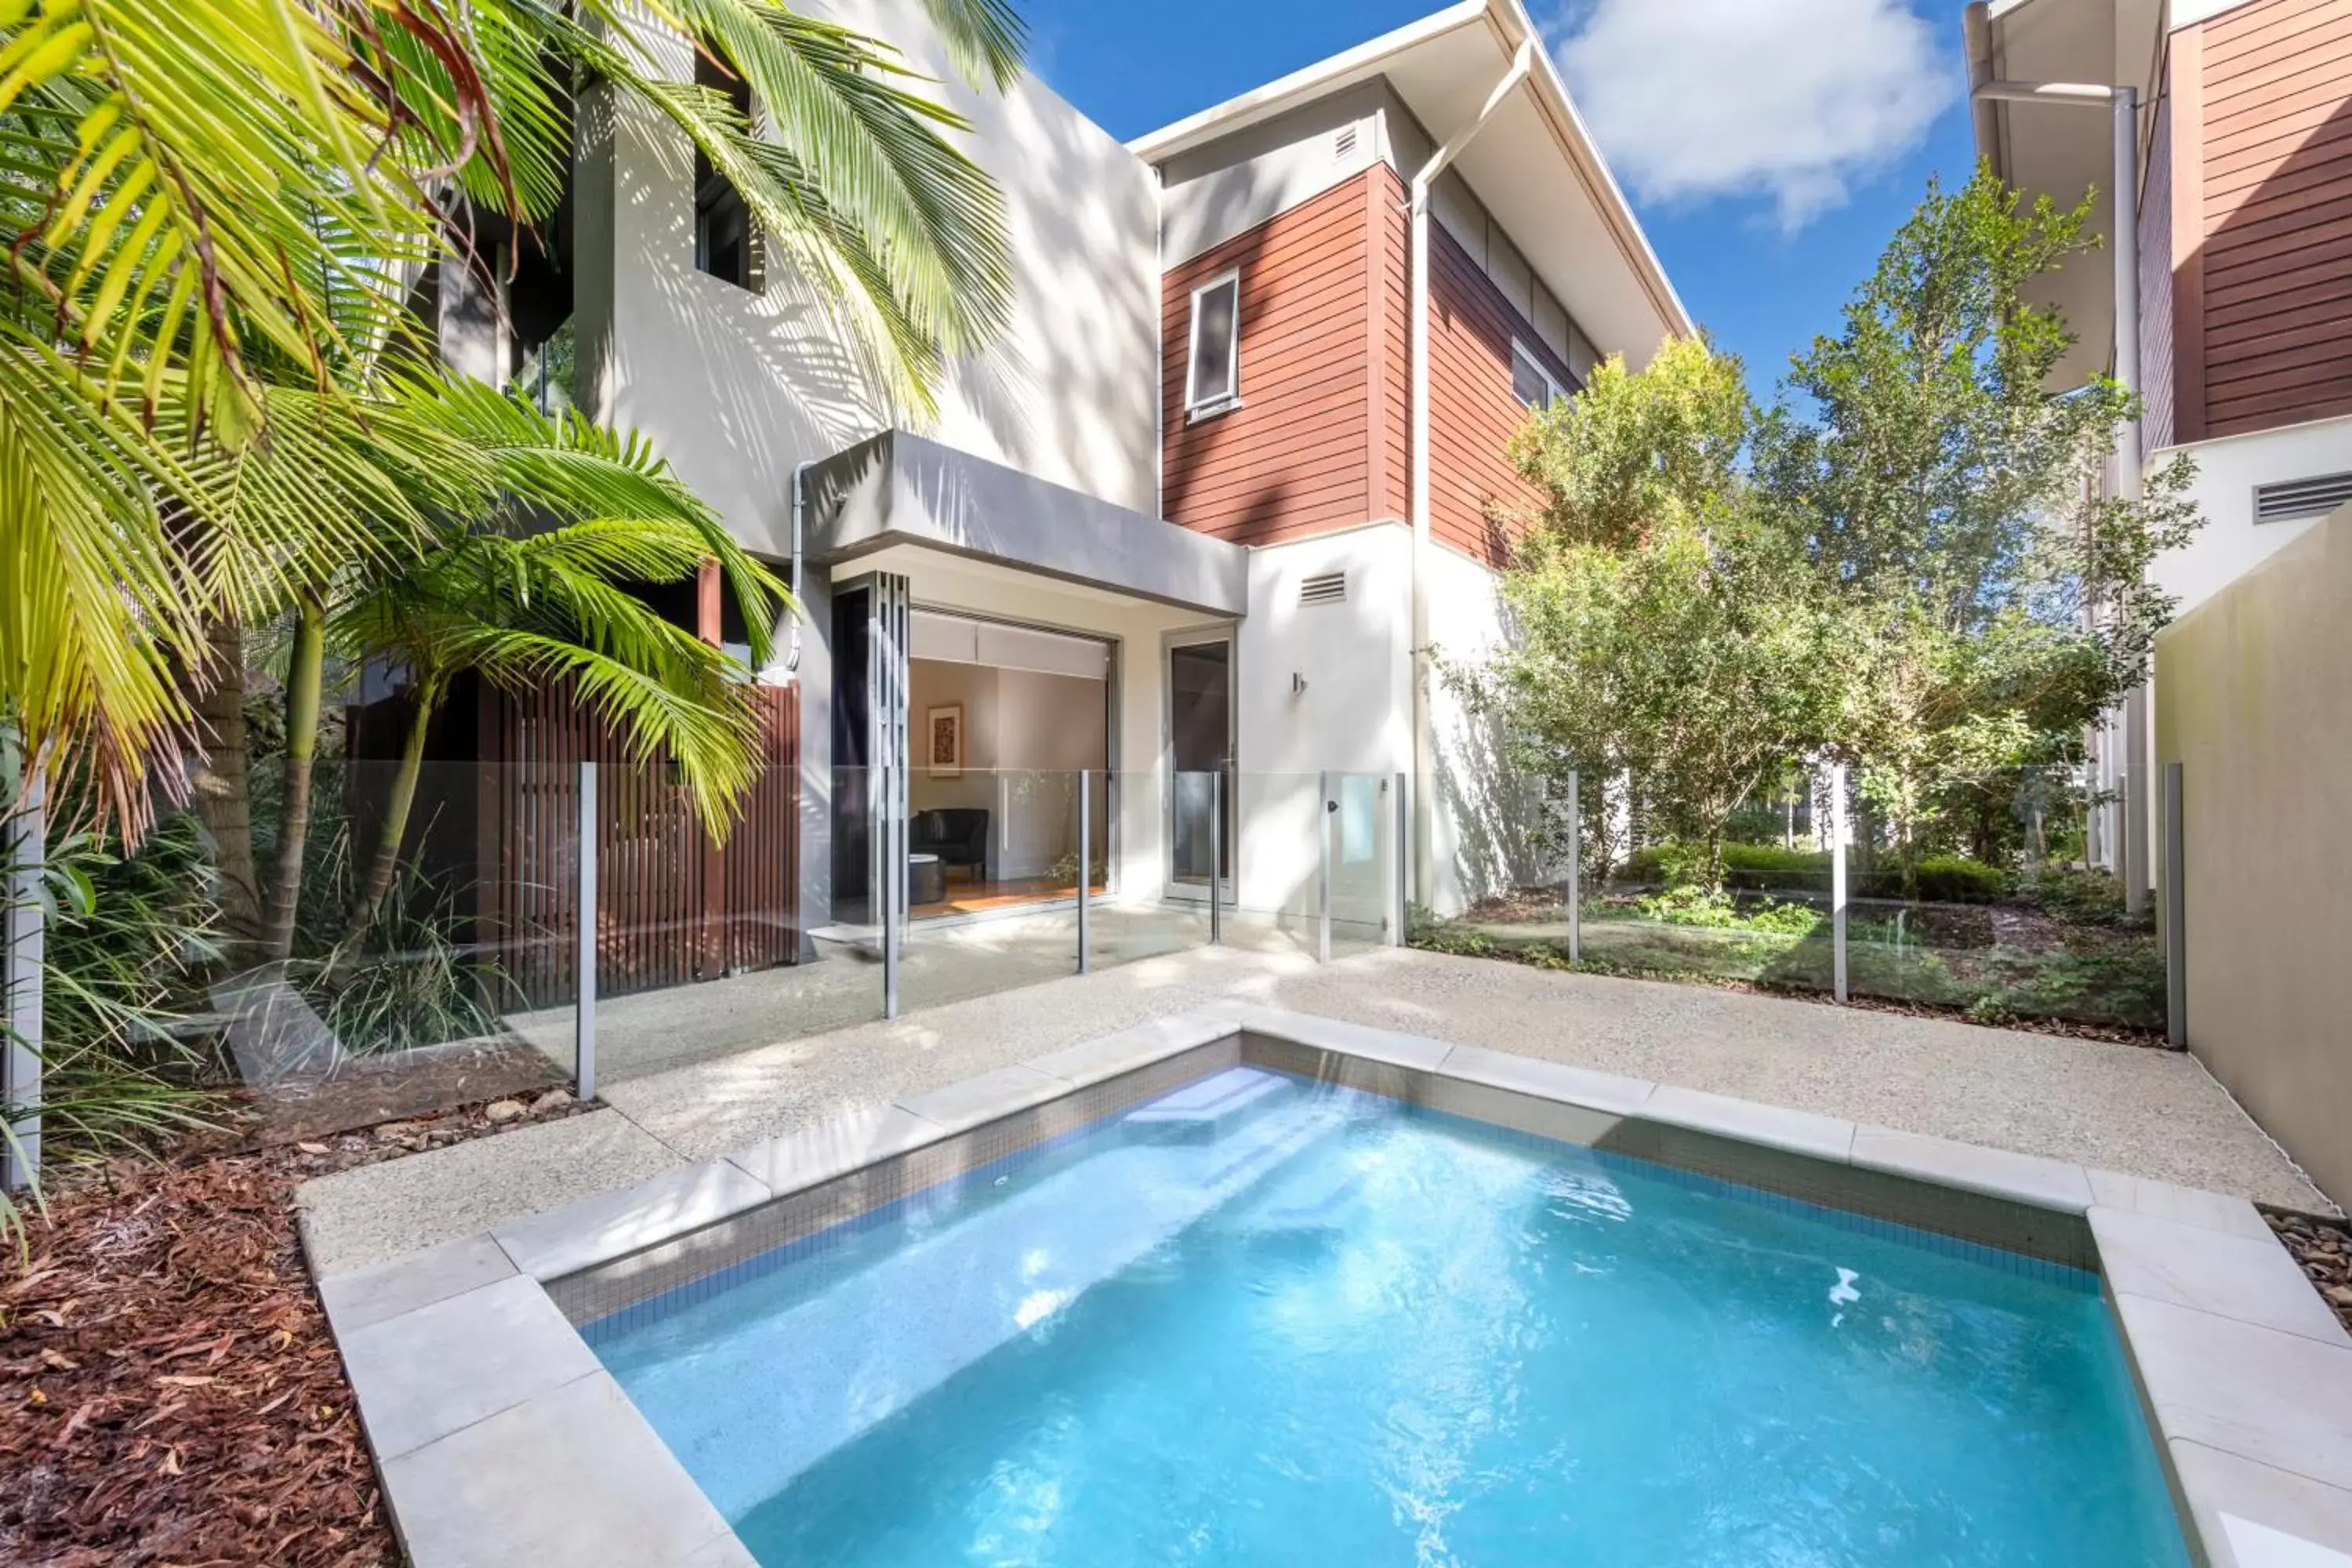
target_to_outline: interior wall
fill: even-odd
[[[1113,798],[1104,812],[1105,837],[1114,847],[1110,868],[1115,896],[1122,901],[1156,902],[1167,889],[1169,799],[1162,766],[1167,750],[1165,636],[1171,631],[1201,627],[1210,619],[1197,611],[1138,600],[916,547],[899,544],[835,568],[845,576],[873,570],[908,574],[917,605],[1101,637],[1115,649],[1111,675]]]
[[[1109,764],[1107,685],[1080,677],[929,659],[911,660],[911,721],[916,735],[927,734],[929,709],[956,702],[964,705],[964,772],[961,777],[935,777],[925,765],[926,753],[919,748],[910,779],[910,809],[977,808],[990,811],[990,876],[1000,880],[1040,877],[1076,849],[1076,773],[1084,769],[1101,775]],[[1098,807],[1096,828],[1097,853],[1107,833],[1106,819]]]

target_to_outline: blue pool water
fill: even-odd
[[[767,1568],[929,1568],[948,1564],[1462,1564],[1468,1568],[1825,1565],[2179,1565],[2187,1559],[2095,1279],[1838,1217],[1636,1163],[1238,1068],[1034,1156],[831,1234],[734,1284],[652,1303],[588,1328],[599,1354]]]

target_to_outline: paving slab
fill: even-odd
[[[512,1276],[518,1271],[503,1248],[486,1234],[455,1240],[366,1268],[324,1278],[319,1286],[321,1302],[338,1336],[347,1336],[383,1321]]]
[[[596,1371],[601,1363],[536,1281],[516,1276],[337,1337],[378,1463],[383,1464]]]
[[[704,1556],[732,1531],[607,1373],[599,1370],[387,1462],[382,1468],[397,1530],[413,1561],[437,1568],[508,1568],[516,1564],[561,1564],[564,1568],[656,1568],[730,1559]]]
[[[625,1187],[686,1163],[679,1154],[614,1110],[592,1111],[317,1178],[301,1185],[296,1196],[313,1273],[325,1277],[391,1259],[583,1197]]]
[[[1855,1131],[1851,1152],[1852,1163],[1860,1167],[1894,1173],[2060,1212],[2080,1215],[2091,1206],[2093,1195],[2087,1172],[2076,1163],[1865,1124]]]
[[[665,1170],[628,1188],[588,1195],[551,1210],[507,1220],[495,1226],[491,1235],[519,1269],[541,1282],[558,1279],[717,1221],[768,1200],[771,1189],[736,1164],[716,1160]]]
[[[2339,1489],[2352,1489],[2352,1349],[2143,1297],[2118,1292],[2113,1296],[2136,1367],[2164,1440],[2192,1442]]]
[[[2352,1351],[2352,1340],[2286,1249],[2270,1236],[2257,1238],[2126,1211],[2092,1207],[2087,1214],[2103,1272],[2113,1289],[2301,1336],[2328,1345]]]

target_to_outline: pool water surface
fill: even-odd
[[[767,1568],[1125,1563],[1558,1565],[2180,1565],[2188,1559],[2095,1277],[1839,1216],[1626,1158],[1540,1140],[1253,1068],[1233,1068],[1080,1134],[796,1247],[762,1274],[673,1306],[658,1300],[583,1331],[648,1419]]]

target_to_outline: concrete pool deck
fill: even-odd
[[[2324,1568],[2352,1558],[2352,1342],[2247,1199],[2125,1174],[1226,998],[896,1100],[384,1265],[327,1278],[320,1289],[403,1544],[417,1568],[530,1562],[748,1567],[753,1560],[710,1497],[583,1338],[583,1327],[728,1281],[857,1217],[1139,1109],[1149,1119],[1245,1062],[1726,1182],[1755,1202],[1798,1201],[1865,1229],[1891,1225],[1940,1252],[1957,1246],[2000,1268],[2095,1269],[2193,1558],[2214,1568]],[[1008,1284],[908,1300],[951,1299],[997,1338],[1030,1328],[1036,1263],[1024,1252]],[[876,1384],[832,1363],[831,1383],[856,1430],[889,1414]],[[1218,1103],[1193,1097],[1179,1119],[1198,1121]],[[708,1476],[714,1453],[689,1443]]]
[[[367,1267],[834,1120],[1150,1021],[1230,1002],[1248,1003],[2114,1171],[2309,1212],[2336,1212],[2192,1058],[2146,1047],[2064,1038],[1706,988],[1565,973],[1401,949],[1372,949],[1323,966],[1302,955],[1224,948],[1169,955],[769,1046],[611,1086],[604,1110],[312,1180],[297,1193],[312,1267],[323,1277]]]

